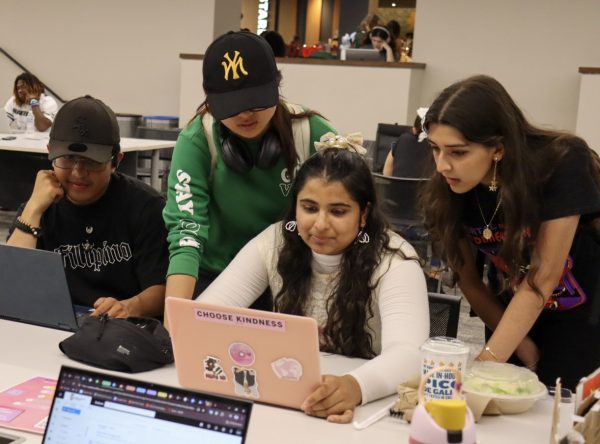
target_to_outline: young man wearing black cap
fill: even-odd
[[[289,204],[289,192],[294,171],[301,162],[314,152],[314,142],[327,132],[334,131],[327,121],[316,113],[281,101],[279,94],[280,76],[271,47],[262,37],[243,31],[223,34],[207,48],[203,61],[203,87],[207,97],[197,114],[179,136],[173,156],[168,195],[164,215],[169,234],[170,259],[167,282],[167,295],[188,298],[195,296],[210,284],[247,242],[272,223],[280,219]],[[257,308],[269,308],[268,302]]]
[[[49,156],[54,169],[38,171],[31,198],[21,208],[12,226],[8,244],[17,246],[61,252],[73,303],[96,308],[92,315],[106,314],[116,317],[161,315],[163,311],[167,257],[166,230],[161,218],[164,201],[160,194],[139,180],[121,174],[114,171],[121,160],[119,129],[115,115],[102,101],[86,96],[67,102],[57,113],[50,135]]]

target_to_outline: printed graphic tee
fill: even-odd
[[[600,209],[600,189],[590,174],[590,158],[583,147],[573,146],[559,164],[557,169],[543,188],[541,199],[541,214],[542,222],[572,215],[581,215],[579,225],[567,259],[562,277],[545,307],[546,310],[566,311],[581,305],[589,301],[598,282],[598,270],[600,266],[600,231],[596,228]],[[506,278],[506,265],[497,255],[504,241],[505,229],[501,204],[491,223],[489,223],[498,203],[500,192],[490,192],[487,187],[479,186],[467,193],[465,201],[464,220],[467,237],[475,247],[489,258],[499,280]],[[530,264],[523,264],[520,279],[525,277]],[[484,231],[488,222],[491,233],[486,235]]]
[[[166,231],[161,216],[164,200],[157,191],[137,179],[118,173],[114,173],[106,193],[95,203],[84,206],[73,205],[66,197],[50,207],[44,214],[41,221],[42,235],[37,244],[37,248],[61,253],[73,304],[91,306],[100,297],[113,297],[119,300],[127,299],[153,285],[164,284],[168,262],[168,253],[166,241]]]
[[[5,110],[9,123],[10,130],[21,132],[36,132],[33,113],[29,104],[16,105],[17,104],[13,95],[7,102],[5,106]],[[52,122],[58,109],[57,102],[51,97],[42,93],[39,100],[41,113]]]

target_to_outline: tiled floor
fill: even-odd
[[[469,345],[471,350],[471,359],[477,354],[483,345],[483,323],[476,317],[469,317],[470,308],[464,297],[461,304],[461,311],[459,324],[458,337]],[[14,211],[6,211],[0,210],[0,243],[5,243],[7,236],[9,227],[15,215]],[[448,288],[444,288],[445,292],[450,293],[455,290]]]

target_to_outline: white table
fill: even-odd
[[[253,410],[247,442],[251,444],[285,443],[290,444],[311,442],[316,443],[360,443],[395,444],[408,442],[409,425],[392,418],[386,418],[362,431],[355,430],[351,424],[333,424],[292,410],[257,404]],[[57,343],[71,334],[66,332],[4,320],[0,320],[0,391],[33,377],[40,376],[56,378],[61,365],[66,365],[91,368],[70,360],[59,351]],[[479,444],[525,444],[549,442],[551,399],[546,399],[535,404],[530,411],[520,415],[486,416],[476,425]],[[112,372],[119,375],[162,384],[178,386],[174,365],[152,371],[131,375]],[[322,355],[322,368],[325,373],[340,374],[358,366],[363,360]],[[365,418],[393,399],[387,398],[356,409],[357,419]],[[5,430],[9,433],[27,437],[27,442],[41,443],[41,436],[12,430]]]
[[[127,138],[121,138],[120,144],[122,153],[145,151],[152,151],[151,168],[151,186],[160,191],[159,166],[160,162],[159,155],[161,149],[174,147],[176,141],[147,139]],[[10,134],[0,133],[0,150],[42,154],[48,154],[47,146],[49,141],[49,133],[41,133],[37,132],[29,134],[25,133]],[[17,137],[13,140],[2,140],[6,137]]]

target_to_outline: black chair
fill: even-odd
[[[20,205],[28,200],[32,192],[38,170],[45,169],[52,169],[52,163],[48,159],[48,154],[31,153],[16,151],[0,151],[0,208],[11,210],[16,210]]]
[[[421,186],[428,180],[424,178],[407,178],[387,176],[373,172],[372,175],[377,193],[383,212],[386,215],[394,230],[402,234],[406,229],[411,227],[422,226],[422,222],[418,213],[417,202],[417,196]]]
[[[391,148],[392,143],[404,132],[411,131],[412,127],[408,125],[378,123],[375,144],[373,152],[373,156],[372,171],[380,173],[383,169],[386,158]]]
[[[177,140],[178,136],[181,131],[181,128],[154,128],[138,126],[136,132],[136,138],[162,140]],[[166,179],[169,173],[173,149],[167,148],[165,149],[160,149],[159,156],[160,161],[159,176],[163,182],[161,187],[164,191],[166,188]],[[152,157],[152,151],[140,151],[137,157],[137,177],[142,179],[150,177],[150,160]]]
[[[437,336],[457,337],[460,310],[461,296],[447,294],[428,292],[430,324],[430,337]]]

